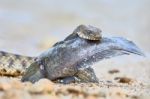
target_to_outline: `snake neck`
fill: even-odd
[[[2,51],[0,51],[0,75],[5,76],[19,76],[23,75],[26,69],[27,68],[29,67],[31,63],[33,63],[36,57],[31,57],[20,55],[10,53]]]

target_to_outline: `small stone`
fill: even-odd
[[[111,69],[113,70],[109,70],[108,73],[113,74],[121,72],[117,69]]]
[[[134,81],[130,78],[126,77],[116,77],[115,80],[118,80],[119,83],[125,83],[130,84]]]
[[[68,86],[66,90],[67,90],[68,93],[76,94],[80,94],[83,93],[82,90],[82,88],[78,86]]]

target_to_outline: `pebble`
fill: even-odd
[[[129,84],[133,83],[133,79],[126,77],[116,77],[115,80],[118,80],[119,83],[125,83]]]
[[[121,72],[117,69],[111,69],[113,70],[109,70],[108,73],[113,74]]]

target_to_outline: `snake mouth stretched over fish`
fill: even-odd
[[[135,54],[138,55],[144,55],[140,50],[133,42],[121,37],[102,37],[101,31],[99,28],[89,25],[79,25],[73,32],[72,34],[71,34],[62,41],[58,42],[53,46],[38,56],[36,57],[32,57],[22,56],[4,52],[0,52],[0,74],[8,76],[9,75],[22,76],[23,74],[22,81],[28,81],[35,82],[42,78],[47,78],[54,81],[59,81],[63,83],[80,82],[93,82],[98,83],[98,80],[91,65],[101,60],[121,55]],[[20,71],[17,73],[15,72]]]

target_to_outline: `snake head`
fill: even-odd
[[[102,32],[100,29],[90,25],[79,25],[74,31],[74,33],[77,33],[79,37],[84,39],[91,40],[101,40],[102,36],[101,32]]]
[[[36,62],[32,63],[29,67],[28,69],[27,67],[27,69],[21,80],[21,81],[26,82],[24,81],[29,81],[33,83],[37,81],[42,78],[44,78],[44,76],[42,72],[41,71],[40,64],[39,66],[38,62]]]

